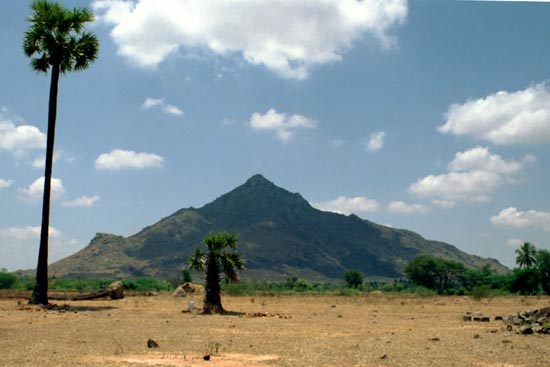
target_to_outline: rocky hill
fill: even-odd
[[[382,226],[353,215],[348,216],[316,210],[299,194],[290,192],[275,185],[260,175],[255,175],[242,185],[199,209],[192,208],[182,209],[129,237],[98,233],[86,248],[51,265],[50,274],[58,276],[113,277],[146,276],[165,278],[179,275],[197,244],[211,231],[222,230],[237,232],[240,239],[238,248],[247,260],[247,270],[243,275],[248,278],[277,280],[292,276],[313,280],[341,279],[343,272],[349,269],[358,269],[368,276],[401,277],[403,265],[420,254],[429,254],[443,258],[460,261],[470,267],[478,268],[488,263],[499,272],[508,270],[494,259],[486,259],[465,253],[446,243],[427,240],[414,232]]]

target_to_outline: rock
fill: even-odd
[[[180,297],[184,297],[190,294],[199,293],[203,293],[205,288],[201,285],[195,284],[189,283],[191,282],[187,282],[177,287],[175,291],[173,292],[173,296]]]
[[[472,321],[472,317],[468,315],[464,316],[463,317],[463,321],[468,321],[466,322]]]
[[[495,316],[494,319],[496,321],[503,321],[503,317],[501,316]]]
[[[115,281],[107,286],[105,290],[109,292],[109,297],[114,300],[119,299],[123,299],[124,297],[124,287],[122,281]]]
[[[157,292],[152,291],[148,291],[143,294],[143,295],[149,297],[159,296],[159,293]]]
[[[521,317],[517,316],[513,316],[512,321],[513,324],[517,326],[518,325],[519,325],[523,324],[523,319]]]
[[[534,332],[532,327],[530,326],[532,325],[521,325],[519,331],[522,334],[526,335],[533,334]]]
[[[155,341],[152,339],[148,339],[147,342],[147,347],[150,348],[159,348],[159,344]]]

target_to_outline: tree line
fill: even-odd
[[[527,295],[546,294],[550,295],[550,250],[537,250],[535,246],[528,242],[524,242],[522,246],[516,250],[516,267],[508,274],[497,274],[488,264],[479,269],[469,269],[463,264],[456,261],[438,258],[428,255],[419,256],[405,266],[404,272],[410,280],[416,284],[435,291],[439,294],[481,294],[493,291]]]

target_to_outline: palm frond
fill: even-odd
[[[223,272],[230,282],[234,282],[238,281],[238,271],[245,269],[244,265],[245,263],[243,258],[237,253],[233,253],[225,252],[220,257],[220,261],[222,265],[222,270]]]
[[[32,69],[38,72],[42,72],[46,73],[49,69],[50,65],[49,58],[44,53],[41,57],[37,58],[32,58],[30,64]]]
[[[205,270],[206,264],[206,258],[203,252],[197,247],[189,261],[189,268],[197,270],[201,272]]]

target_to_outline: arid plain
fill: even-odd
[[[550,306],[550,297],[498,297],[478,301],[467,297],[425,297],[393,295],[345,296],[302,295],[223,297],[224,307],[233,314],[221,316],[205,316],[187,311],[189,300],[201,307],[201,296],[177,298],[167,294],[154,297],[130,296],[120,300],[103,300],[72,302],[56,301],[58,307],[48,310],[26,306],[26,299],[5,295],[0,301],[0,366],[34,367],[39,366],[236,366],[412,366],[540,367],[549,365],[550,335],[521,335],[507,329],[503,321],[494,321],[494,316],[505,316],[526,309]],[[479,311],[491,318],[491,322],[467,322],[462,317],[469,311]],[[156,341],[160,348],[147,348],[148,339]]]

